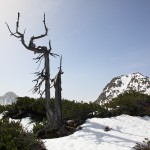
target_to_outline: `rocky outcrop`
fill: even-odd
[[[124,93],[125,91],[129,91],[131,90],[139,92],[150,95],[150,78],[141,74],[142,73],[132,73],[134,74],[123,75],[113,78],[105,87],[102,92],[99,96],[97,100],[95,102],[99,104],[107,102],[118,96],[120,94]]]

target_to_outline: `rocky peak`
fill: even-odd
[[[114,78],[106,85],[102,92],[99,96],[97,100],[94,102],[99,103],[104,103],[111,100],[116,97],[120,94],[124,93],[125,91],[129,91],[131,90],[147,94],[150,94],[150,78],[146,76],[142,75],[142,74],[137,72],[137,73],[130,74],[126,75],[122,75]]]
[[[6,93],[2,96],[0,96],[0,105],[8,105],[13,103],[16,102],[16,98],[19,97],[13,92],[8,92]]]

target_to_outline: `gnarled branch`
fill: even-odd
[[[18,16],[16,24],[16,32],[14,33],[12,32],[8,24],[6,23],[8,29],[11,34],[12,35],[17,38],[21,39],[21,43],[23,44],[25,48],[32,51],[36,53],[44,53],[49,50],[45,47],[46,48],[40,47],[36,47],[34,43],[34,40],[37,39],[42,38],[46,36],[48,32],[48,30],[46,26],[45,19],[45,13],[44,16],[44,21],[45,33],[41,35],[36,37],[34,36],[33,35],[30,39],[29,45],[26,44],[24,39],[25,31],[24,29],[24,33],[21,33],[19,30],[19,24],[20,14],[18,11]]]
[[[31,37],[33,38],[33,40],[45,37],[46,35],[47,37],[48,29],[45,22],[45,12],[44,14],[44,20],[43,21],[45,29],[45,33],[39,36],[35,36]]]

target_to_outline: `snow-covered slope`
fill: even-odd
[[[16,98],[19,97],[13,92],[8,92],[2,96],[0,96],[0,105],[8,105],[13,103],[16,102]]]
[[[147,94],[149,94],[150,96],[150,78],[141,74],[142,73],[132,73],[134,74],[123,75],[113,78],[106,86],[103,90],[101,94],[100,94],[98,98],[95,102],[98,103],[103,103],[111,100],[116,97],[120,94],[125,92],[126,91],[132,90]]]
[[[47,150],[110,150],[108,149],[115,150],[132,150],[136,143],[141,143],[145,138],[149,138],[150,140],[150,117],[147,116],[143,117],[136,117],[125,115],[120,115],[122,116],[118,116],[109,118],[96,118],[88,119],[85,121],[87,122],[82,125],[82,129],[78,131],[71,135],[64,137],[60,138],[48,139],[43,139],[44,145],[46,146]],[[21,121],[22,126],[27,130],[25,131],[31,131],[33,127],[34,123],[28,118],[23,118]],[[109,131],[104,131],[104,130],[106,126],[110,126],[108,127],[112,129]],[[0,114],[0,119],[2,118],[3,114]],[[19,121],[20,120],[16,120],[12,119],[15,121]],[[11,118],[10,121],[12,120]]]
[[[134,117],[126,115],[122,115],[120,116],[109,118],[96,118],[88,119],[85,124],[82,125],[83,130],[80,130],[69,136],[63,137],[62,138],[50,139],[43,140],[47,149],[48,150],[111,150],[132,150],[136,143],[142,142],[145,138],[150,138],[150,125],[149,127],[150,121],[150,117],[142,117],[144,118],[138,117]],[[108,126],[112,128],[109,132],[104,131],[104,127]]]

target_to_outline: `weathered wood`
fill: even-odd
[[[61,74],[63,74],[61,67],[62,68],[61,64],[62,66],[62,57],[61,55],[60,61],[60,65],[59,70],[54,80],[55,95],[55,118],[59,125],[59,127],[62,127],[63,125],[63,123],[62,111],[61,98],[62,100],[61,95],[61,89],[62,91],[61,84]]]
[[[62,116],[61,101],[61,73],[62,75],[61,64],[62,58],[61,56],[60,66],[59,73],[58,71],[57,77],[54,84],[55,90],[56,101],[55,102],[55,112],[53,112],[49,102],[50,100],[50,87],[51,89],[50,82],[50,67],[49,63],[50,63],[49,57],[50,55],[55,57],[60,55],[55,54],[50,51],[52,50],[50,40],[49,43],[49,48],[48,48],[44,46],[36,46],[34,42],[37,39],[43,38],[43,37],[47,36],[48,32],[48,29],[45,22],[45,13],[43,23],[44,23],[45,33],[38,36],[32,36],[28,45],[26,44],[24,39],[25,31],[22,34],[19,30],[19,25],[20,13],[18,13],[18,16],[16,24],[16,31],[14,34],[11,30],[8,24],[6,22],[6,24],[11,35],[21,40],[21,42],[25,48],[29,50],[34,52],[35,54],[37,53],[40,55],[34,59],[38,61],[36,62],[41,62],[41,61],[44,57],[44,66],[41,72],[36,72],[37,78],[34,80],[36,83],[33,89],[33,93],[37,92],[42,96],[45,92],[45,105],[48,124],[43,130],[52,129],[54,130],[59,129],[63,128]],[[41,87],[42,85],[45,80],[45,88],[42,92]]]

